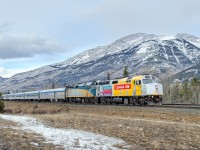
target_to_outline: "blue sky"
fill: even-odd
[[[5,77],[9,77],[17,73],[26,71],[65,60],[85,50],[99,46],[107,45],[124,36],[136,33],[147,33],[163,35],[168,35],[180,33],[187,33],[195,36],[200,37],[200,1],[198,0],[124,0],[43,0],[0,0],[0,76]]]

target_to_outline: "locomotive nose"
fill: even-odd
[[[144,85],[146,86],[145,91],[146,89],[146,94],[149,95],[163,95],[163,89],[162,91],[163,87],[162,89],[162,84],[158,83],[151,83]]]

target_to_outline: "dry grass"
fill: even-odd
[[[68,108],[63,105],[50,105],[47,103],[40,103],[42,104],[33,103],[23,102],[25,103],[17,102],[5,102],[5,108],[4,112],[6,113],[21,114],[45,114],[49,113],[50,114],[54,114],[63,112],[67,112],[69,111]]]
[[[78,105],[65,104],[57,103],[40,103],[20,102],[5,102],[5,113],[22,114],[60,114],[64,113],[77,114],[86,114],[90,116],[104,116],[108,117],[127,118],[129,119],[134,118],[140,118],[151,119],[173,121],[188,123],[196,123],[200,124],[200,110],[198,113],[196,112],[181,111],[177,111],[178,109],[163,108],[159,108],[131,107],[118,107],[102,106]]]
[[[200,111],[188,111],[176,109],[162,108],[125,107],[94,106],[84,105],[85,106],[73,105],[65,105],[57,103],[51,103],[53,104],[45,103],[38,104],[33,103],[5,102],[5,110],[12,110],[12,113],[21,113],[30,114],[44,121],[47,125],[59,128],[70,128],[83,130],[101,134],[113,137],[121,138],[131,144],[133,149],[200,149],[200,127],[189,125],[192,124],[200,124]],[[165,121],[165,123],[161,122],[147,121],[143,121],[146,120],[156,120]],[[120,148],[122,146],[117,144],[116,147]],[[176,123],[166,123],[168,122],[178,122]],[[139,118],[143,120],[137,120],[135,120]]]

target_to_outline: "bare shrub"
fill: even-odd
[[[5,105],[4,106],[4,101],[0,101],[0,113],[3,113]]]
[[[5,108],[4,113],[8,113],[12,114],[13,112],[13,110],[11,109],[6,109]]]
[[[21,108],[16,108],[14,111],[14,113],[18,114],[22,113],[22,112]]]
[[[33,106],[33,110],[34,109],[38,108],[38,105],[37,104]]]

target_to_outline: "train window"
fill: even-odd
[[[112,84],[117,84],[119,82],[117,81],[113,81]]]
[[[131,81],[131,79],[129,79],[128,78],[127,83],[130,83]]]
[[[87,84],[86,82],[86,85],[92,85],[92,82],[88,82]],[[85,85],[85,84],[81,84],[84,85]]]
[[[97,85],[96,82],[92,82],[91,86],[92,85]]]
[[[136,85],[141,85],[141,80],[137,80],[136,83]]]
[[[148,75],[145,76],[146,79],[150,79],[152,77]]]
[[[106,81],[105,84],[109,84],[110,82],[111,81]]]
[[[73,85],[69,85],[68,88],[73,88]]]

